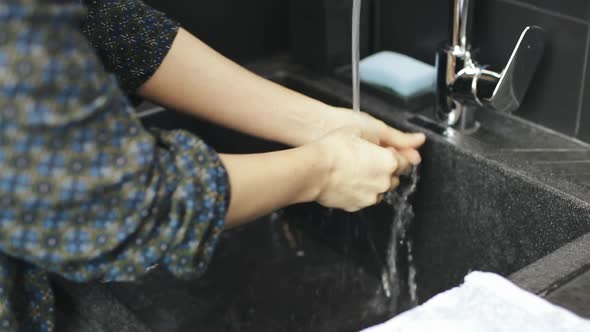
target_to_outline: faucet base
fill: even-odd
[[[454,102],[454,107],[450,113],[448,113],[448,118],[445,122],[448,130],[444,131],[446,136],[452,136],[456,133],[460,133],[464,135],[470,135],[476,133],[481,126],[480,123],[476,119],[476,113],[477,107],[473,105],[465,105]]]
[[[463,134],[468,135],[475,133],[480,127],[480,123],[476,119],[475,113],[476,113],[476,106],[468,106],[462,105],[461,107],[463,108],[461,113],[461,117],[457,123],[454,127],[455,130]]]
[[[469,127],[459,127],[455,128],[454,127],[455,131],[459,132],[464,135],[471,135],[477,132],[480,128],[481,127],[480,122],[478,122],[476,121],[473,126]]]

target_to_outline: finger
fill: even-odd
[[[398,175],[400,175],[407,174],[411,168],[411,164],[407,158],[400,154],[398,154],[399,162],[398,171]]]
[[[420,154],[417,150],[413,149],[406,149],[404,150],[400,150],[399,153],[403,156],[413,165],[417,165],[421,163],[422,159]]]
[[[410,169],[411,165],[410,161],[404,156],[396,151],[395,149],[391,148],[389,148],[389,149],[397,160],[397,167],[393,174],[395,175],[393,176],[398,176],[404,174]]]
[[[365,132],[367,131],[363,132],[363,136],[362,137],[366,140],[374,144],[378,145],[383,146],[381,143],[381,140],[378,134],[373,132]]]
[[[423,133],[404,133],[396,129],[387,126],[380,136],[380,143],[385,146],[389,146],[394,147],[400,150],[404,149],[413,148],[417,148],[421,146],[425,143],[426,138]]]
[[[388,174],[392,174],[398,169],[399,165],[399,160],[396,156],[397,152],[392,148],[387,148],[381,147],[377,145],[372,145],[379,150],[381,162],[380,160],[380,164],[385,168],[381,169]]]

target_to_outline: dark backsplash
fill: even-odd
[[[590,0],[475,0],[475,10],[474,29],[472,38],[478,61],[482,64],[489,64],[492,69],[501,70],[506,63],[522,30],[529,25],[538,25],[546,30],[548,41],[544,56],[523,104],[516,114],[520,116],[568,135],[590,142],[590,81],[586,82],[589,72],[587,64],[590,39]],[[448,24],[450,13],[450,1],[430,0],[396,1],[382,0],[381,20],[383,20],[382,41],[383,48],[401,52],[434,64],[434,53],[437,46],[447,38]]]
[[[291,55],[294,61],[312,68],[317,71],[327,72],[337,67],[350,64],[351,54],[351,32],[352,28],[351,15],[353,0],[287,0],[290,4],[291,28]],[[374,50],[373,44],[375,33],[373,33],[375,23],[371,19],[374,15],[374,0],[364,0],[362,4],[361,21],[361,32],[360,49],[362,58],[368,55]]]
[[[523,104],[517,115],[571,136],[590,142],[590,85],[588,60],[590,56],[590,0],[473,0],[475,4],[473,43],[479,62],[497,70],[504,67],[523,28],[529,25],[538,25],[546,30],[548,41],[544,56]],[[292,47],[294,57],[303,63],[324,71],[343,63],[349,55],[349,13],[337,8],[349,6],[352,0],[253,0],[249,1],[229,0],[201,1],[163,0],[146,0],[150,4],[177,19],[189,30],[222,53],[238,62],[288,51]],[[387,0],[365,0],[363,34],[363,53],[384,49],[394,50],[433,64],[435,50],[447,37],[451,1],[429,0],[395,1]]]
[[[188,1],[184,0],[144,0],[146,2],[177,20],[189,31],[220,52],[234,60],[241,62],[286,51],[289,46],[289,4],[287,0],[250,0],[246,1],[238,0]]]

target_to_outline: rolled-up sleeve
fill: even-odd
[[[148,131],[143,128],[113,76],[108,74],[88,41],[77,29],[86,12],[80,4],[58,5],[32,1],[36,4],[33,11],[11,11],[17,13],[0,21],[0,160],[0,250],[3,254],[23,260],[76,281],[101,279],[107,281],[131,281],[142,275],[154,264],[161,264],[177,276],[187,278],[197,276],[204,271],[223,228],[229,201],[229,184],[226,171],[217,153],[195,136],[183,131]]]
[[[128,93],[132,93],[152,76],[160,65],[168,52],[178,32],[179,24],[162,13],[152,8],[139,0],[83,0],[88,9],[88,13],[82,25],[82,31],[95,49],[108,70],[116,75],[122,88]]]

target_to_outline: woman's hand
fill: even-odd
[[[365,138],[384,147],[394,148],[414,164],[420,163],[420,155],[415,149],[424,143],[424,135],[415,136],[401,133],[369,115],[356,113],[348,109],[333,107],[253,74],[219,54],[186,31],[181,28],[169,52],[156,72],[138,91],[139,95],[171,109],[182,111],[232,129],[258,137],[296,147],[302,146],[315,141],[336,129],[350,126],[359,128]]]
[[[367,136],[358,127],[349,127],[336,130],[318,141],[312,144],[320,150],[319,155],[324,157],[328,163],[328,171],[320,185],[318,194],[315,201],[327,207],[338,208],[351,212],[357,211],[380,202],[384,194],[399,185],[399,175],[408,170],[410,164],[406,157],[397,152],[392,148],[383,147],[369,141]],[[380,129],[386,131],[385,127]]]
[[[410,167],[410,162],[393,148],[380,146],[369,141],[358,127],[347,127],[338,129],[318,140],[295,148],[268,153],[244,155],[233,155],[221,154],[220,156],[229,176],[231,191],[230,207],[227,216],[226,227],[234,227],[280,208],[294,204],[315,201],[327,207],[337,208],[352,212],[378,203],[382,198],[384,193],[399,185],[399,176]]]
[[[375,118],[364,112],[355,112],[349,109],[341,108],[332,108],[333,118],[327,125],[326,131],[328,132],[336,128],[350,126],[360,129],[364,138],[373,143],[388,148],[394,149],[407,159],[411,164],[416,165],[421,162],[421,157],[417,149],[425,143],[425,135],[421,133],[404,133],[396,129],[389,126],[382,121]]]

